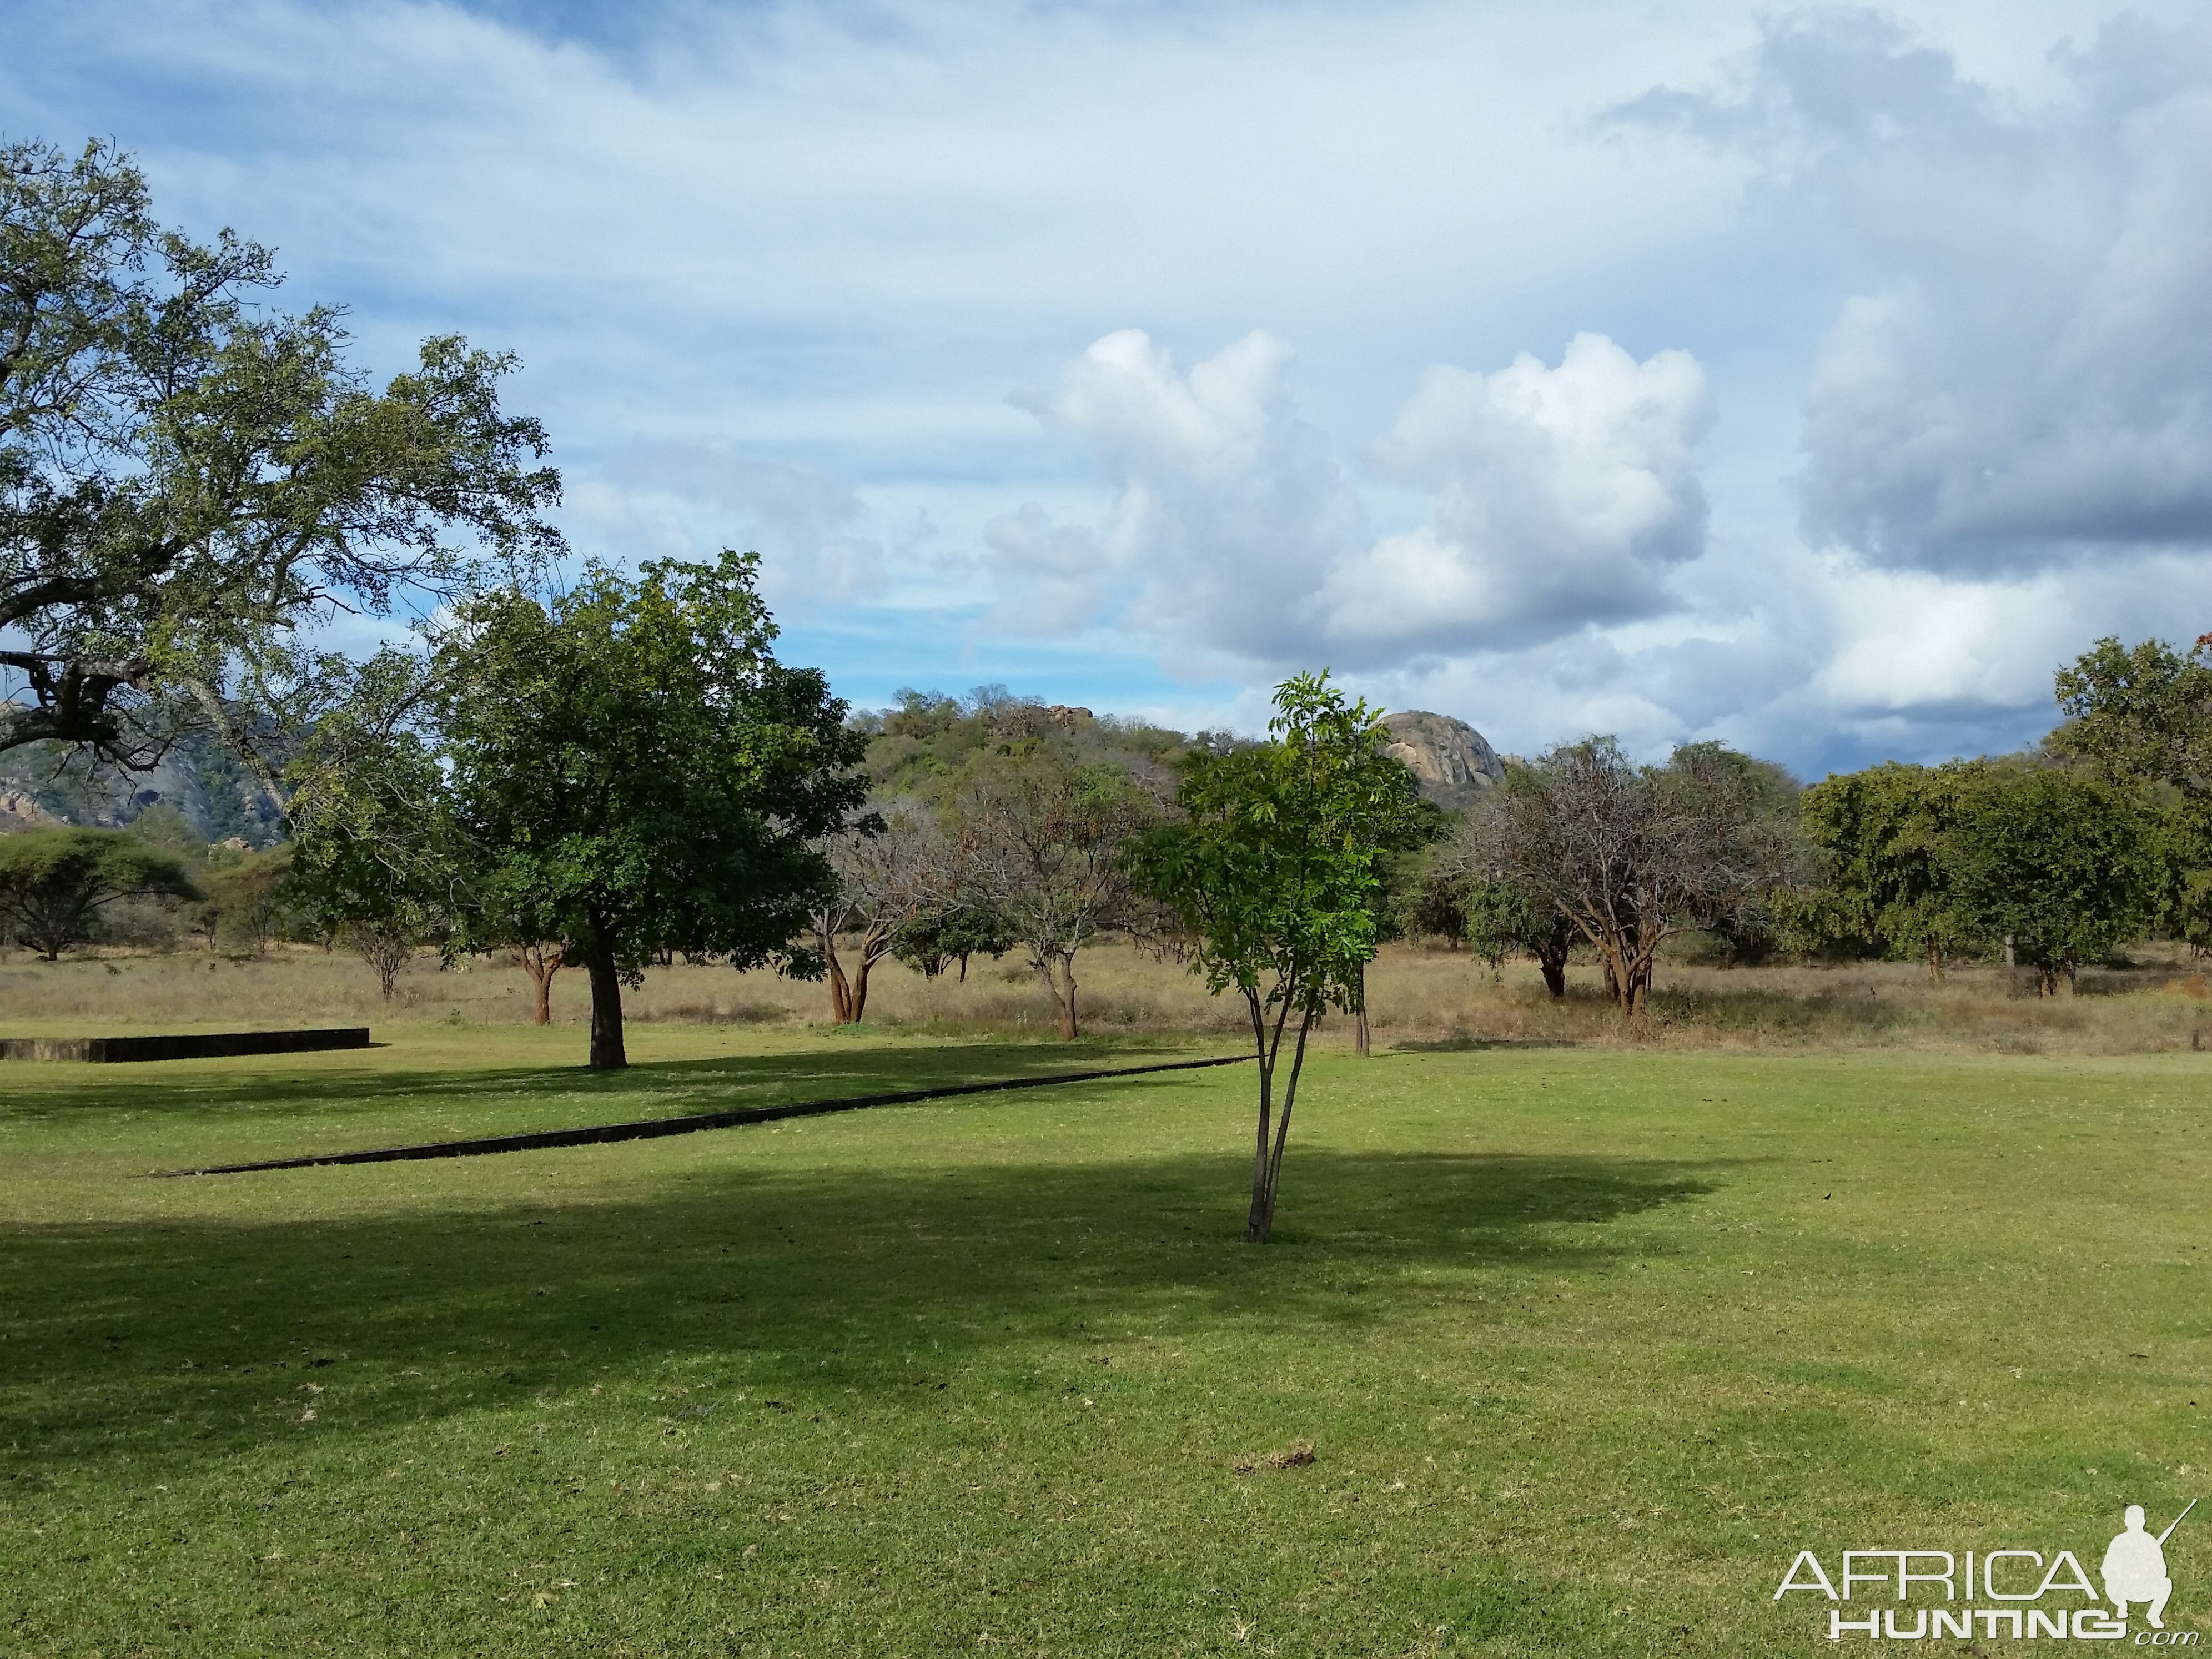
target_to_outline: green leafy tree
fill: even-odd
[[[2126,648],[2116,638],[2106,637],[2057,676],[2057,696],[2068,720],[2045,741],[2049,751],[2086,764],[2106,782],[2136,792],[2157,820],[2154,827],[2165,875],[2159,897],[2159,922],[2201,953],[2212,949],[2212,635],[2200,636],[2185,653],[2155,638]]]
[[[258,958],[265,954],[270,943],[289,923],[295,896],[292,881],[293,847],[283,846],[263,852],[249,852],[209,866],[198,879],[209,901],[208,928],[215,950],[236,957]]]
[[[1535,960],[1550,997],[1561,1000],[1565,995],[1565,970],[1575,931],[1567,914],[1543,893],[1516,880],[1499,860],[1496,814],[1501,803],[1489,791],[1458,817],[1431,862],[1423,913],[1449,927],[1451,933],[1495,972],[1509,956],[1526,955]]]
[[[958,981],[965,982],[969,958],[978,954],[998,958],[1012,949],[1016,942],[1004,920],[981,905],[957,902],[948,905],[926,907],[893,936],[892,952],[896,958],[932,980],[957,963]]]
[[[1809,941],[1865,942],[1895,956],[1925,957],[1932,982],[1942,981],[1947,954],[1971,938],[1975,921],[1954,886],[1953,840],[1964,774],[1956,767],[1932,768],[1892,763],[1831,777],[1807,790],[1801,800],[1801,818],[1810,841],[1827,854],[1827,874],[1819,890],[1799,896],[1791,918]]]
[[[1524,954],[1535,961],[1549,996],[1556,1001],[1565,998],[1565,969],[1574,935],[1571,920],[1553,903],[1501,878],[1475,878],[1465,884],[1460,901],[1466,940],[1473,952],[1495,970],[1509,955]]]
[[[201,896],[183,861],[122,831],[58,828],[0,836],[0,925],[53,962],[70,946],[90,940],[101,910],[122,900],[157,896],[196,900]]]
[[[1176,798],[1182,816],[1136,841],[1129,861],[1142,884],[1177,913],[1194,945],[1193,967],[1217,995],[1234,988],[1246,1003],[1258,1066],[1259,1109],[1248,1239],[1257,1243],[1270,1236],[1279,1194],[1282,1161],[1310,1033],[1326,1009],[1356,1012],[1363,969],[1376,947],[1377,860],[1419,821],[1417,781],[1408,769],[1381,751],[1380,717],[1363,702],[1349,703],[1325,674],[1295,676],[1277,689],[1267,743],[1223,754],[1194,753],[1185,761]],[[1285,1034],[1293,1041],[1278,1116],[1275,1093]]]
[[[342,611],[383,614],[404,598],[449,597],[537,562],[560,545],[540,513],[558,497],[538,423],[501,411],[498,386],[514,362],[447,336],[424,343],[417,368],[377,392],[344,360],[348,343],[339,311],[278,312],[266,300],[278,283],[268,251],[226,232],[204,246],[154,221],[143,175],[121,152],[95,143],[74,157],[41,143],[0,143],[0,693],[27,692],[0,703],[0,751],[47,738],[82,746],[125,767],[150,765],[182,725],[212,724],[249,757],[294,731],[301,701],[315,699],[322,665],[301,642],[316,623]]]
[[[855,769],[866,745],[817,671],[785,666],[772,655],[775,629],[756,590],[757,560],[726,551],[717,564],[648,562],[635,581],[594,565],[575,588],[543,603],[514,590],[470,600],[439,653],[435,696],[457,831],[471,852],[465,929],[483,916],[522,916],[587,974],[592,991],[591,1066],[600,1070],[625,1065],[620,993],[663,948],[813,976],[823,969],[817,955],[793,943],[836,881],[819,841],[842,829],[867,789]]]
[[[2155,823],[2133,793],[2093,776],[2062,768],[1978,763],[1958,768],[1959,792],[1947,859],[1953,887],[1981,933],[2010,937],[2019,959],[2037,969],[2043,995],[2072,988],[2079,964],[2100,960],[2146,928],[2155,911],[2161,879]]]
[[[2192,801],[2212,799],[2212,635],[2205,635],[2185,653],[2155,638],[2128,648],[2108,635],[2056,676],[2056,694],[2067,721],[2046,740],[2049,749],[2060,755],[2087,763],[2105,780],[2122,786],[2166,783]]]

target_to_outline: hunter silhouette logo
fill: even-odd
[[[2103,1559],[2101,1571],[2107,1599],[2114,1604],[2118,1619],[2126,1620],[2130,1602],[2145,1602],[2147,1620],[2154,1631],[2164,1629],[2163,1613],[2173,1589],[2163,1557],[2163,1544],[2197,1503],[2194,1499],[2164,1532],[2153,1538],[2145,1531],[2145,1512],[2141,1505],[2129,1505],[2124,1516],[2125,1530],[2113,1538]]]
[[[1829,1607],[1826,1634],[1832,1642],[1861,1633],[1873,1639],[1910,1640],[1935,1638],[2130,1640],[2132,1646],[2197,1647],[2200,1632],[2167,1631],[2164,1616],[2174,1588],[2165,1558],[2165,1545],[2199,1500],[2192,1499],[2160,1533],[2150,1534],[2142,1505],[2126,1506],[2123,1530],[2112,1537],[2100,1562],[2101,1592],[2074,1551],[2010,1548],[1957,1553],[1936,1549],[1869,1549],[1843,1552],[1840,1573],[1832,1579],[1813,1550],[1800,1551],[1771,1598],[1779,1603],[1793,1592],[1806,1591],[1838,1604],[1881,1601],[1906,1605],[1881,1607]],[[2130,1608],[2140,1608],[2148,1629],[2130,1632]]]

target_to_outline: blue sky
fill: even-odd
[[[982,683],[1191,726],[1259,724],[1274,679],[1327,663],[1383,704],[1459,714],[1510,750],[1609,731],[1644,752],[1718,736],[1802,771],[2013,746],[2049,726],[2051,671],[2104,633],[2191,639],[2212,621],[2212,38],[2198,8],[1967,0],[1916,13],[1715,4],[778,4],[0,3],[0,131],[67,143],[111,135],[142,159],[165,216],[203,234],[227,223],[279,248],[292,301],[348,305],[364,362],[388,373],[425,333],[456,330],[523,356],[513,401],[547,421],[568,487],[562,522],[578,551],[614,560],[757,546],[792,659],[821,662],[854,701]]]

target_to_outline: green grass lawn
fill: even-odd
[[[579,1034],[420,1028],[373,1052],[134,1067],[10,1066],[0,1079],[0,1653],[1133,1654],[1756,1654],[1827,1650],[1825,1601],[1770,1599],[1796,1551],[1883,1547],[2074,1549],[2093,1571],[2128,1501],[2165,1520],[2212,1481],[2209,1060],[1658,1056],[1537,1049],[1323,1055],[1310,1066],[1273,1243],[1243,1245],[1249,1070],[1176,1073],[602,1147],[168,1182],[138,1178],[160,1168],[1156,1058],[1160,1049],[924,1044],[726,1029],[637,1030],[626,1077],[578,1074]],[[2169,1541],[2174,1630],[2212,1629],[2211,1504]],[[1273,1469],[1263,1459],[1304,1439],[1316,1461]]]

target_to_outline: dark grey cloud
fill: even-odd
[[[1756,157],[1775,203],[1824,213],[1863,275],[1820,343],[1805,392],[1802,529],[1813,544],[1846,547],[1873,563],[1972,574],[2021,572],[2091,555],[2212,545],[2212,29],[2165,27],[2126,16],[2053,58],[2057,90],[2037,99],[1981,87],[1891,17],[1825,9],[1774,21],[1734,85],[1717,93],[1656,92],[1615,112],[1618,123],[1669,125]]]

